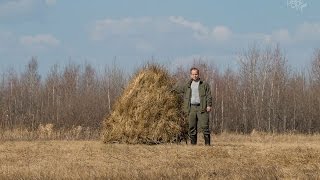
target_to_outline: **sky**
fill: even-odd
[[[279,45],[291,66],[299,68],[309,65],[315,49],[320,47],[320,0],[203,0],[199,1],[191,0],[96,0],[93,1],[83,0],[72,1],[66,0],[0,0],[0,58],[1,66],[0,71],[12,67],[21,71],[32,57],[36,57],[39,63],[40,72],[45,73],[55,64],[80,63],[88,63],[98,68],[115,63],[127,71],[132,70],[150,59],[174,67],[181,65],[191,65],[193,59],[202,59],[219,67],[236,66],[239,55],[255,44],[263,47]]]

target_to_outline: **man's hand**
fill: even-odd
[[[212,107],[207,107],[206,111],[207,109],[207,112],[210,112],[212,109]]]

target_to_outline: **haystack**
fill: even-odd
[[[155,144],[173,142],[184,131],[185,123],[181,114],[180,101],[179,97],[172,91],[173,85],[173,81],[167,70],[163,66],[152,64],[140,69],[131,80],[121,96],[114,105],[113,112],[104,120],[103,135],[103,141],[106,143],[114,143],[112,142],[135,144]]]

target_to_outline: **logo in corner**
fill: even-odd
[[[305,0],[287,0],[287,7],[290,8],[297,10],[295,11],[300,11],[302,13],[304,8],[305,8],[309,5],[303,1]]]

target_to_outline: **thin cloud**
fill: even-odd
[[[191,21],[187,20],[183,17],[179,16],[170,16],[169,19],[170,22],[177,24],[190,29],[193,31],[193,35],[196,39],[201,40],[214,40],[219,42],[226,41],[230,39],[232,35],[232,32],[228,27],[220,25],[212,28],[210,28],[206,26],[199,22]],[[209,30],[212,29],[211,31]]]
[[[145,25],[145,24],[153,22],[152,21],[152,19],[147,17],[137,18],[132,18],[128,17],[130,18],[119,19],[119,20],[107,18],[107,19],[95,21],[93,29],[91,32],[91,39],[96,41],[103,40],[111,36],[118,35],[128,35],[136,33],[142,30]]]
[[[220,41],[226,41],[230,39],[232,35],[232,31],[227,27],[225,26],[217,26],[213,29],[212,34],[215,40]]]
[[[187,56],[191,54],[203,54],[209,57],[212,55],[212,50],[219,52],[220,56],[237,52],[251,43],[256,43],[264,45],[273,45],[279,43],[285,47],[299,45],[301,41],[320,39],[320,25],[316,23],[307,23],[301,24],[292,29],[284,27],[267,32],[241,32],[232,31],[228,26],[224,25],[206,26],[200,22],[192,21],[180,16],[171,16],[163,18],[149,17],[134,18],[130,17],[119,19],[113,19],[109,18],[100,20],[94,22],[90,32],[90,38],[94,42],[98,41],[103,44],[114,52],[138,55],[145,55],[156,54],[174,56],[178,54]],[[224,59],[219,57],[218,59]]]
[[[314,23],[306,22],[298,26],[296,33],[296,39],[299,40],[303,40],[301,41],[308,40],[312,40],[310,41],[316,40],[320,40],[320,23]]]
[[[292,42],[292,38],[289,31],[286,29],[278,29],[280,30],[273,31],[271,35],[272,40],[277,42],[286,43],[290,43]]]
[[[296,28],[291,30],[284,28],[272,31],[270,34],[264,33],[257,34],[253,33],[251,35],[252,38],[248,38],[255,40],[260,39],[264,39],[264,42],[271,43],[293,44],[296,44],[301,42],[302,41],[319,41],[320,39],[320,23],[316,23],[316,22],[312,23],[308,22],[304,22],[304,23],[297,25],[297,27]]]
[[[25,36],[21,37],[20,42],[22,45],[29,46],[29,45],[34,46],[32,45],[39,46],[58,46],[60,43],[60,41],[52,35],[50,34],[38,34],[40,35],[30,36]]]
[[[292,44],[296,44],[301,42],[302,41],[319,41],[320,39],[320,23],[314,23],[304,22],[306,23],[299,24],[296,28],[291,30],[284,28],[279,29],[275,30],[268,34],[269,33],[256,33],[240,34],[239,33],[237,37],[241,37],[241,39],[245,39],[246,38],[252,41],[255,41],[267,43],[271,43]]]
[[[35,0],[7,0],[3,1],[0,1],[0,17],[4,17],[13,15],[18,14],[22,14],[31,11],[33,6],[34,6],[35,2]]]
[[[141,52],[147,52],[145,53],[153,52],[155,49],[151,44],[143,40],[140,41],[136,43],[136,49]]]
[[[15,18],[23,20],[27,19],[25,18],[37,14],[38,17],[39,15],[36,13],[45,13],[44,9],[50,6],[52,6],[56,4],[56,0],[0,0],[0,17],[2,20],[6,20],[10,21]]]
[[[188,28],[192,29],[194,32],[195,37],[199,38],[206,37],[209,35],[209,29],[203,25],[199,22],[195,22],[189,21],[184,18],[180,16],[170,16],[169,19],[170,22],[181,25]]]
[[[269,44],[275,44],[279,43],[284,44],[289,44],[294,42],[293,38],[290,34],[290,32],[286,29],[277,29],[279,30],[275,30],[270,33],[248,32],[250,33],[235,33],[233,36],[233,43],[239,44],[244,43],[246,44],[254,42],[256,43]]]

